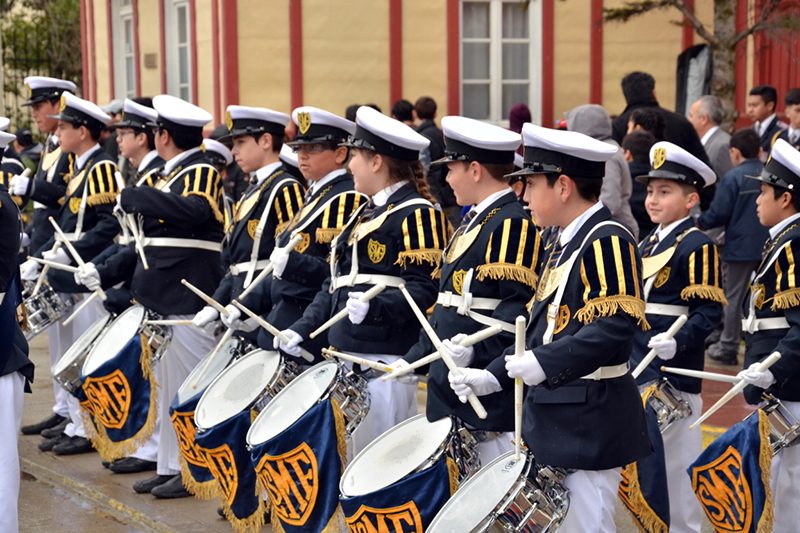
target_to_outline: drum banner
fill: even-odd
[[[182,404],[178,404],[176,397],[169,409],[171,421],[175,430],[181,455],[180,459],[182,480],[185,488],[196,497],[206,500],[219,496],[219,486],[208,467],[204,451],[196,442],[196,428],[194,414],[198,402],[202,396],[202,390],[200,392]]]
[[[752,416],[733,426],[708,446],[687,470],[691,479],[692,487],[705,513],[715,530],[719,532],[772,532],[773,511],[770,478],[772,455],[769,439],[770,425],[766,414],[758,409],[758,416]]]
[[[84,414],[88,419],[85,424],[90,440],[104,460],[112,460],[132,454],[151,437],[158,415],[156,406],[157,386],[151,367],[152,355],[145,339],[135,334],[117,354],[88,375],[81,375],[82,386],[77,395]]]
[[[210,429],[195,433],[195,442],[202,450],[209,470],[218,484],[219,493],[224,513],[234,530],[240,533],[259,530],[264,524],[264,514],[267,506],[256,487],[256,476],[250,464],[250,458],[246,445],[246,436],[251,424],[251,414],[248,408]]]
[[[352,533],[375,531],[398,533],[423,533],[455,489],[452,476],[453,471],[446,457],[442,457],[433,466],[408,476],[384,488],[368,494],[340,499],[348,531]],[[373,475],[381,475],[378,470]]]
[[[251,457],[260,486],[266,489],[270,497],[273,532],[296,533],[310,531],[329,533],[341,531],[341,513],[338,506],[339,482],[346,460],[345,424],[341,411],[334,400],[321,402],[304,413],[297,421],[275,437],[252,448]]]
[[[645,458],[624,467],[621,472],[622,478],[618,488],[618,497],[631,514],[640,530],[650,533],[667,533],[669,529],[669,500],[663,440],[659,429],[657,415],[647,400],[657,386],[653,385],[644,390],[642,397],[644,402],[648,435],[655,451]]]

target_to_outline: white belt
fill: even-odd
[[[193,239],[177,238],[167,238],[169,237],[160,238],[148,237],[144,239],[144,246],[161,247],[189,248],[206,250],[214,252],[221,252],[222,248],[222,244],[217,242]]]
[[[460,311],[462,308],[480,310],[493,310],[501,303],[501,299],[485,298],[477,298],[470,295],[467,297],[447,291],[445,292],[440,292],[437,297],[436,303],[446,308],[451,307],[458,307]]]
[[[377,285],[381,284],[390,287],[398,287],[406,282],[401,277],[373,274],[348,274],[332,278],[330,288],[330,293],[342,287],[351,287],[364,284],[369,285]]]
[[[229,270],[232,275],[238,275],[247,272],[252,262],[248,261],[230,265]],[[271,262],[267,259],[255,261],[254,270],[262,270],[266,268]]]
[[[628,361],[617,365],[601,367],[590,374],[581,377],[580,379],[593,380],[597,381],[602,380],[611,379],[623,376],[627,374],[629,370],[629,366]]]
[[[0,293],[0,304],[1,306],[4,300],[5,296],[5,294],[7,293]]]
[[[47,206],[39,202],[34,201],[34,209],[45,209],[49,206]]]
[[[771,318],[765,318],[761,319],[751,318],[742,319],[742,328],[750,334],[760,331],[782,329],[787,329],[791,327],[785,317],[775,317]]]
[[[688,315],[689,311],[688,306],[684,306],[647,302],[645,310],[646,314],[650,314],[666,316],[673,316],[677,317],[685,314]]]

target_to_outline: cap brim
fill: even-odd
[[[441,158],[431,162],[430,165],[440,165],[447,164],[447,163],[459,161],[459,160],[454,158],[450,156],[445,155],[445,156]]]
[[[504,178],[509,178],[521,176],[525,176],[537,174],[546,174],[531,168],[524,167],[524,168],[518,170],[508,174],[504,174]]]
[[[60,113],[58,114],[52,115],[48,115],[48,117],[56,120],[60,120],[66,122],[72,123],[79,122],[72,117],[68,115],[62,114],[64,113]]]

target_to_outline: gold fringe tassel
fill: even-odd
[[[400,252],[397,259],[394,264],[406,268],[408,262],[419,265],[426,263],[438,268],[442,258],[442,251],[439,249],[420,249]]]
[[[597,318],[616,314],[619,310],[638,320],[637,323],[644,331],[650,330],[650,326],[645,317],[645,302],[641,299],[626,295],[614,295],[612,296],[600,297],[591,300],[575,314],[575,318],[584,324],[589,324]]]
[[[218,201],[214,200],[211,196],[203,192],[196,191],[192,191],[185,194],[185,196],[198,196],[205,199],[208,203],[212,211],[217,222],[222,223],[224,222],[224,216],[219,207]]]
[[[27,311],[24,304],[19,304],[16,309],[16,316],[17,322],[21,329],[26,333],[29,329],[29,325]]]
[[[442,270],[441,268],[441,264],[437,265],[431,273],[431,278],[434,279],[440,279]]]
[[[772,531],[774,518],[773,501],[770,485],[770,481],[772,458],[772,451],[769,438],[771,430],[771,425],[766,414],[760,408],[758,411],[759,423],[760,446],[759,455],[759,464],[761,471],[761,479],[765,492],[765,500],[760,519],[757,528],[757,533],[768,533]]]
[[[721,288],[709,285],[691,285],[683,288],[680,294],[680,298],[684,300],[688,300],[691,298],[700,298],[717,302],[723,305],[727,305],[728,303],[723,290]]]
[[[342,228],[316,228],[315,238],[317,243],[322,244],[326,244],[332,242],[335,237],[341,233]]]
[[[787,309],[800,306],[800,287],[779,292],[773,298],[773,302],[771,308],[772,310]]]
[[[256,511],[248,517],[241,519],[236,517],[226,502],[222,504],[223,513],[233,529],[237,533],[258,533],[265,524],[265,512],[267,509],[267,503],[258,496],[258,505]]]
[[[457,465],[454,460],[450,457],[446,455],[446,461],[448,472],[450,491],[451,497],[458,490],[459,482],[459,477],[460,473]]]
[[[516,281],[532,288],[536,287],[538,277],[535,271],[526,267],[511,263],[494,263],[481,265],[477,269],[476,280],[481,281],[488,277],[493,280],[511,280]]]
[[[118,193],[114,192],[108,192],[104,193],[99,193],[92,195],[87,198],[87,206],[93,207],[94,206],[108,204],[112,204],[116,203]]]
[[[220,496],[219,483],[214,479],[204,482],[197,481],[192,475],[189,469],[188,464],[183,456],[180,456],[179,459],[181,471],[181,476],[184,487],[194,496],[201,500],[211,500]]]

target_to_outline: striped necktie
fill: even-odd
[[[552,269],[556,268],[559,262],[561,256],[563,252],[564,248],[561,243],[560,238],[557,238],[553,244],[552,250],[548,259],[547,265],[546,269]]]
[[[642,251],[642,257],[648,257],[652,255],[652,253],[655,249],[659,242],[658,234],[654,233],[648,240],[644,247]]]

